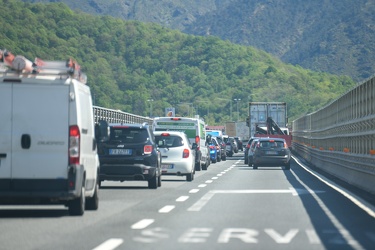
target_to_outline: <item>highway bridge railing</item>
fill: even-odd
[[[153,119],[149,117],[145,117],[136,115],[118,110],[111,109],[95,106],[93,107],[94,117],[95,124],[99,122],[99,120],[104,120],[108,122],[109,123],[132,123],[130,124],[138,123],[142,124],[142,123],[146,122],[151,126],[153,123]]]
[[[375,75],[373,77],[359,84],[342,96],[321,109],[315,112],[308,114],[293,121],[293,137],[292,150],[311,164],[337,177],[354,186],[375,194]]]

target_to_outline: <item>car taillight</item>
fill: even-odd
[[[213,145],[209,146],[210,149],[215,149],[215,146],[211,146]]]
[[[153,146],[151,145],[145,145],[144,148],[144,154],[151,154],[153,150]]]
[[[195,142],[197,145],[197,150],[200,150],[200,137],[198,136],[195,137]]]
[[[217,150],[220,150],[220,146],[216,146]]]
[[[183,152],[183,158],[188,158],[190,153],[189,154],[189,150],[188,149],[184,149]]]
[[[288,147],[286,142],[284,142],[284,148],[287,148]]]
[[[247,144],[246,147],[247,148],[249,149],[251,145],[249,144]]]
[[[76,125],[72,125],[74,126],[70,126],[69,131],[69,164],[72,165],[76,164],[80,164],[80,134],[79,127]]]

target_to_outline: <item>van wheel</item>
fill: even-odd
[[[224,155],[223,157],[222,155],[222,160],[225,161],[226,161],[226,155]]]
[[[80,196],[77,198],[73,200],[69,201],[68,207],[69,209],[69,214],[75,216],[79,216],[84,214],[85,204],[85,189],[84,185],[82,185],[81,192]]]
[[[153,176],[149,181],[148,179],[148,188],[151,189],[157,189],[158,179],[157,175],[156,174],[155,172],[154,178]]]
[[[86,204],[86,209],[89,210],[97,210],[98,208],[99,203],[98,192],[99,188],[99,184],[96,184],[94,193],[93,197],[87,199]]]

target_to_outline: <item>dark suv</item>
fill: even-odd
[[[161,155],[155,142],[153,133],[147,123],[141,124],[109,124],[105,122],[101,122],[96,128],[96,133],[98,140],[98,152],[100,163],[100,170],[99,179],[100,183],[105,180],[116,181],[141,180],[148,181],[148,188],[155,189],[161,186]]]

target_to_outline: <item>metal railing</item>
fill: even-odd
[[[140,116],[118,110],[109,109],[101,107],[95,106],[93,108],[94,116],[94,120],[96,124],[100,120],[104,120],[108,122],[109,123],[137,123],[141,124],[145,122],[146,122],[151,126],[153,122],[152,118]]]
[[[349,183],[372,193],[375,193],[375,78],[374,76],[360,84],[323,108],[315,112],[299,118],[293,122],[293,140],[292,147],[295,152],[312,164]]]

